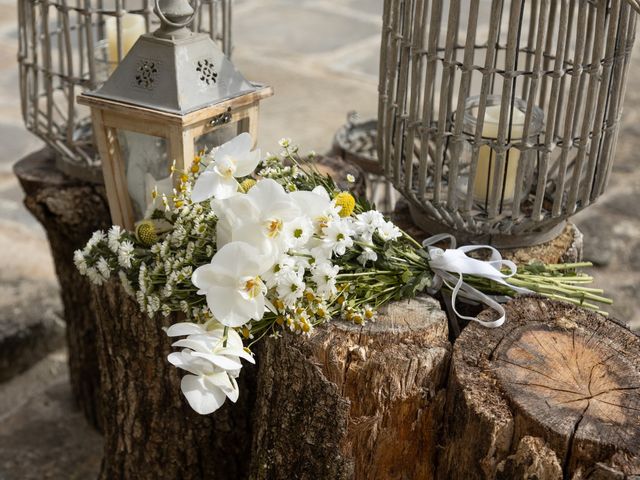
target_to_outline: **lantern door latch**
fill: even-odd
[[[232,118],[231,106],[230,108],[229,106],[225,112],[215,116],[209,121],[209,126],[214,127],[216,127],[230,122]]]

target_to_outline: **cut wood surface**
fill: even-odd
[[[536,478],[545,479],[622,478],[640,473],[640,338],[620,324],[588,311],[534,296],[515,299],[506,305],[508,322],[500,329],[487,329],[475,324],[469,325],[455,343],[448,389],[443,453],[439,462],[439,479]]]
[[[376,322],[360,326],[342,321],[335,321],[316,330],[309,338],[287,335],[279,339],[267,339],[260,351],[251,479],[426,479],[434,477],[437,432],[443,405],[445,384],[450,350],[446,318],[436,301],[428,297],[420,297],[411,301],[393,303],[381,309]]]
[[[171,341],[162,328],[178,321],[176,317],[152,319],[140,312],[134,300],[126,294],[118,282],[112,281],[102,286],[93,286],[92,291],[98,315],[97,327],[98,335],[97,349],[101,376],[105,443],[100,479],[171,480],[181,479],[190,480],[209,478],[234,480],[245,478],[249,464],[251,441],[251,413],[255,390],[255,370],[246,364],[239,379],[240,397],[235,404],[228,402],[212,415],[199,415],[190,408],[180,391],[181,372],[167,362],[167,356],[172,350]]]
[[[82,248],[95,230],[108,228],[111,223],[103,186],[69,177],[56,168],[53,153],[45,149],[32,154],[16,163],[14,170],[26,195],[24,202],[26,206],[42,225],[47,234],[58,279],[64,308],[71,386],[76,401],[91,424],[99,428],[101,424],[99,380],[95,343],[95,316],[90,300],[89,280],[78,272],[73,262],[73,251]]]

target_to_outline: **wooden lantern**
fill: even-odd
[[[161,27],[153,33],[142,35],[102,87],[97,90],[80,94],[78,103],[90,106],[95,138],[102,161],[104,179],[113,223],[129,229],[143,217],[151,200],[151,191],[156,187],[161,191],[169,191],[173,188],[170,172],[173,164],[178,171],[189,170],[198,150],[217,146],[243,132],[249,132],[256,141],[260,100],[274,94],[270,87],[249,82],[237,70],[209,36],[193,32],[186,27],[193,18],[193,10],[186,0],[166,0],[161,8],[157,3],[155,11],[161,19]]]

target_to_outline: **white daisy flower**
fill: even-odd
[[[357,259],[362,266],[365,266],[367,262],[372,261],[370,262],[374,262],[376,261],[378,257],[376,252],[370,248],[364,246],[363,251],[360,255],[359,255]]]
[[[130,268],[133,257],[134,246],[132,242],[128,240],[125,240],[119,244],[119,249],[117,250],[118,256],[118,261],[119,265],[123,268]]]
[[[312,279],[316,286],[315,293],[322,298],[329,298],[337,294],[336,282],[336,278],[340,270],[340,267],[329,262],[325,262],[314,266],[312,270]]]
[[[122,231],[121,227],[117,225],[113,225],[109,230],[107,235],[108,243],[109,248],[112,252],[117,254],[119,249],[120,243],[120,239],[123,232]]]
[[[347,249],[353,247],[353,240],[351,237],[354,233],[349,224],[349,222],[343,220],[341,221],[337,221],[331,222],[328,226],[323,229],[323,234],[324,236],[323,241],[326,246],[331,248],[331,249],[336,255],[341,256],[345,254]]]
[[[377,232],[380,237],[385,241],[395,240],[402,236],[400,229],[391,222],[386,222],[378,228]]]
[[[302,279],[302,276],[290,270],[285,272],[277,277],[277,291],[279,299],[288,307],[292,307],[296,304],[297,300],[301,298],[304,292],[306,286]]]

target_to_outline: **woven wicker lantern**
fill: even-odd
[[[605,190],[614,156],[631,49],[634,42],[638,2],[629,0],[386,0],[381,51],[378,133],[378,154],[386,174],[409,201],[414,221],[428,232],[451,232],[462,241],[507,246],[526,246],[549,240],[560,232],[567,218],[595,201]]]
[[[101,181],[100,160],[94,145],[89,110],[76,104],[76,96],[83,91],[95,89],[106,79],[140,34],[154,29],[158,21],[153,14],[153,0],[114,0],[105,2],[92,0],[19,0],[18,7],[20,87],[23,118],[27,128],[47,143],[57,154],[58,166],[68,174],[95,181]],[[200,0],[193,25],[194,30],[208,34],[229,57],[231,50],[231,0]]]
[[[170,195],[180,175],[170,175],[173,167],[178,171],[188,171],[199,149],[215,147],[243,132],[249,132],[255,142],[257,135],[259,101],[273,94],[271,87],[252,83],[246,80],[207,34],[193,33],[187,26],[193,18],[194,11],[186,0],[156,0],[156,11],[161,19],[161,27],[154,32],[142,35],[99,89],[82,93],[77,103],[91,107],[92,126],[102,161],[104,179],[113,223],[131,230],[149,208],[154,190]]]

